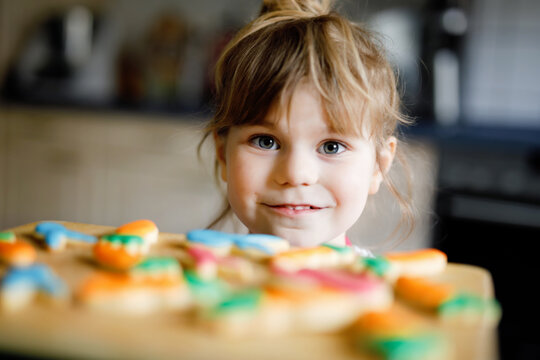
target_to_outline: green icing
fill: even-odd
[[[347,253],[352,251],[353,250],[349,247],[345,246],[340,246],[328,244],[322,244],[322,246],[326,247],[341,253]]]
[[[365,266],[372,271],[378,276],[382,276],[387,272],[390,267],[390,263],[386,258],[379,256],[374,258],[370,258],[366,257],[361,260],[363,261]]]
[[[245,289],[232,294],[223,301],[216,305],[213,310],[213,315],[217,316],[222,315],[239,310],[249,310],[251,311],[256,310],[259,304],[262,297],[262,290],[254,288],[252,289]]]
[[[429,334],[410,337],[386,337],[370,339],[368,347],[372,350],[383,356],[388,360],[416,360],[425,358],[436,353],[439,339],[436,335]]]
[[[142,245],[144,243],[143,238],[137,235],[119,234],[109,234],[101,237],[103,240],[111,242],[119,242],[123,245],[127,245],[131,243],[134,243]]]
[[[208,280],[201,279],[195,272],[191,270],[184,271],[184,276],[190,290],[197,302],[201,305],[213,305],[220,302],[228,293],[228,289],[225,283],[218,279]]]
[[[156,272],[166,270],[171,270],[180,271],[180,267],[176,259],[171,257],[152,257],[146,259],[142,262],[134,267],[133,270],[137,271],[152,272]]]
[[[0,232],[0,241],[2,242],[6,242],[10,243],[15,241],[15,235],[13,232],[9,231],[5,232]]]
[[[482,312],[486,311],[497,315],[500,311],[500,306],[495,299],[485,299],[479,296],[471,294],[464,294],[462,293],[446,301],[439,306],[438,313],[444,316],[449,316],[459,314],[465,312]]]

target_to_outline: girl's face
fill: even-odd
[[[231,127],[226,137],[216,136],[217,157],[221,167],[221,176],[227,184],[228,199],[234,212],[251,233],[261,233],[272,234],[286,239],[294,246],[312,246],[324,243],[345,244],[345,233],[362,214],[368,195],[377,192],[382,178],[376,159],[374,147],[370,141],[358,136],[345,136],[332,132],[327,125],[318,95],[311,86],[302,85],[294,92],[289,113],[277,119],[268,118],[264,124]],[[395,147],[394,139],[392,154]]]

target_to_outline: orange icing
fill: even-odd
[[[271,261],[273,265],[279,268],[281,267],[288,268],[292,266],[295,268],[299,266],[302,267],[312,267],[317,265],[316,263],[320,262],[324,263],[328,256],[335,255],[337,251],[325,246],[318,246],[316,247],[295,249],[280,253],[279,255],[273,257]],[[310,265],[310,262],[314,264]]]
[[[447,261],[447,257],[445,253],[439,250],[435,249],[422,249],[420,250],[409,251],[403,252],[396,252],[385,254],[386,258],[391,261],[410,262],[415,262],[436,259],[444,259],[444,261]]]
[[[455,293],[455,289],[452,285],[433,282],[425,278],[415,277],[400,277],[395,284],[395,290],[397,295],[408,301],[424,308],[435,309],[442,303],[450,298]]]
[[[384,336],[390,335],[395,336],[404,336],[413,333],[419,324],[419,320],[410,314],[399,310],[394,307],[384,311],[376,312],[370,312],[360,317],[356,324],[356,328],[371,335]]]
[[[33,263],[36,258],[36,251],[34,247],[30,244],[26,242],[22,241],[17,241],[12,243],[4,242],[0,242],[0,258],[7,262],[11,264],[29,264]]]
[[[287,259],[294,259],[294,260],[307,258],[307,257],[320,255],[323,254],[330,254],[334,253],[334,250],[328,247],[322,246],[316,246],[318,247],[307,248],[303,248],[295,249],[280,253],[280,254],[274,257],[274,260],[278,260],[282,258]]]
[[[346,293],[333,289],[329,287],[321,286],[312,287],[308,288],[294,289],[284,289],[273,286],[267,286],[264,290],[265,295],[269,297],[269,299],[279,301],[291,301],[297,303],[301,303],[312,300],[317,297],[326,296],[345,296]]]
[[[134,266],[143,260],[144,255],[140,253],[133,255],[129,253],[122,247],[114,247],[111,243],[104,241],[100,241],[93,247],[94,255],[99,262],[105,265],[113,267],[117,269],[126,270]]]
[[[137,235],[146,234],[151,232],[157,230],[156,224],[150,220],[142,219],[125,224],[117,228],[115,232],[118,234],[130,234]]]
[[[104,273],[100,272],[95,274],[88,279],[83,284],[79,290],[78,295],[79,298],[84,299],[94,296],[104,294],[112,294],[123,291],[146,289],[152,289],[156,290],[163,289],[167,289],[183,284],[181,277],[169,277],[165,276],[161,277],[133,277],[127,274],[111,273]]]

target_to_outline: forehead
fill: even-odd
[[[266,115],[258,123],[259,125],[276,127],[281,122],[285,123],[289,126],[293,126],[299,119],[304,120],[302,125],[324,127],[327,131],[341,135],[367,137],[369,133],[369,122],[359,115],[358,118],[349,118],[341,110],[348,105],[344,104],[328,103],[314,85],[310,83],[303,82],[291,89],[284,89],[279,96],[275,99]]]

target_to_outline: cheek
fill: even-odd
[[[361,212],[365,204],[368,194],[373,172],[373,168],[370,161],[367,164],[359,166],[345,167],[343,171],[338,171],[334,172],[335,177],[336,177],[334,189],[338,202],[348,211]]]
[[[252,197],[257,192],[264,175],[259,163],[255,161],[248,155],[241,153],[232,153],[228,158],[227,174],[228,180],[228,195],[231,202],[233,201],[236,203],[245,201]]]

